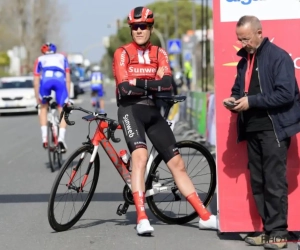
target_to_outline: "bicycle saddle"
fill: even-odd
[[[171,96],[165,95],[167,96],[160,95],[155,97],[156,99],[160,99],[166,102],[170,103],[174,103],[181,102],[186,100],[186,96],[174,95],[176,96]]]

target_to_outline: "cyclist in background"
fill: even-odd
[[[185,73],[187,87],[190,92],[191,89],[191,83],[193,74],[192,70],[192,66],[190,60],[186,60],[184,63],[184,75]]]
[[[104,97],[103,80],[103,75],[101,71],[100,72],[100,67],[96,65],[92,69],[90,80],[91,82],[91,89],[92,103],[93,107],[96,107],[97,111],[97,112],[104,113],[104,102],[103,95]]]
[[[41,128],[43,148],[48,148],[47,133],[47,113],[48,107],[47,103],[43,99],[43,97],[51,96],[51,91],[55,91],[56,100],[58,107],[60,113],[64,104],[69,102],[70,84],[70,71],[67,58],[62,54],[56,53],[56,46],[51,43],[46,43],[41,46],[41,51],[44,55],[38,57],[34,64],[34,83],[35,95],[37,103],[40,104],[40,117],[39,117]],[[59,136],[58,140],[61,148],[61,152],[64,153],[68,150],[65,142],[66,124],[63,118],[59,130]]]
[[[168,60],[168,56],[165,50],[150,43],[150,39],[153,29],[154,19],[153,12],[145,7],[137,7],[129,13],[128,20],[133,40],[134,41],[117,49],[114,54],[113,69],[116,85],[116,90],[118,110],[118,119],[122,127],[124,135],[127,145],[132,157],[132,170],[131,181],[133,197],[137,213],[137,225],[136,230],[139,235],[151,233],[154,231],[145,212],[145,183],[144,176],[148,155],[145,134],[146,131],[148,137],[157,151],[163,155],[163,159],[171,171],[178,188],[181,193],[197,212],[200,218],[199,227],[202,229],[208,228],[213,229],[217,229],[217,223],[216,216],[212,215],[204,206],[199,197],[191,180],[187,174],[184,163],[178,149],[175,145],[176,141],[173,133],[155,105],[155,94],[163,92],[167,93],[172,91],[172,76]]]

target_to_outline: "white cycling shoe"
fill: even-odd
[[[217,216],[213,215],[211,215],[209,219],[205,221],[201,219],[199,221],[199,229],[207,229],[218,230],[218,220]]]
[[[154,232],[154,228],[150,225],[150,223],[148,219],[142,219],[136,227],[136,228],[138,235],[150,235]]]

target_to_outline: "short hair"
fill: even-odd
[[[260,20],[255,16],[251,16],[245,15],[246,16],[242,16],[238,21],[236,25],[236,27],[240,27],[245,25],[250,24],[250,26],[254,31],[255,29],[255,31],[260,29],[261,31],[262,27]]]

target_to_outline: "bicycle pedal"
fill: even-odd
[[[122,204],[119,205],[116,213],[120,216],[127,213],[128,207],[129,209],[129,203],[128,205],[125,201],[124,205]]]
[[[130,204],[126,203],[123,205],[122,212],[124,214],[126,214],[129,207],[129,205]]]
[[[122,216],[123,214],[121,209],[122,208],[120,207],[124,205],[120,204],[117,209],[117,213],[116,211],[117,215]]]

